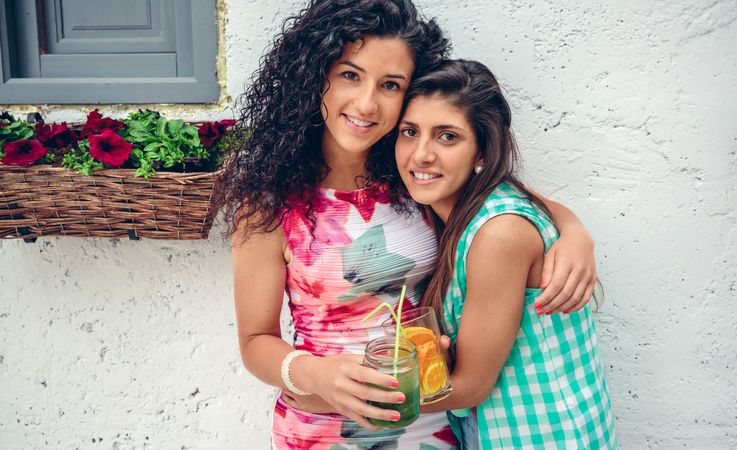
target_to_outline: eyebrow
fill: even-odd
[[[449,124],[441,124],[431,127],[434,129],[453,129],[461,131],[467,131],[463,128],[455,125]],[[408,125],[413,127],[417,127],[419,126],[415,123],[407,120],[401,120],[400,123]]]
[[[346,60],[341,60],[343,61],[339,61],[339,64],[344,64],[352,67],[361,72],[365,73],[367,71],[366,70],[359,66],[351,62]],[[406,82],[407,78],[405,75],[401,74],[386,74],[385,77],[390,78],[405,80]]]

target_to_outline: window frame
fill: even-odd
[[[33,30],[25,36],[27,41],[22,49],[17,49],[17,42],[10,42],[18,25],[8,18],[9,4],[12,0],[0,0],[0,96],[0,104],[137,104],[160,103],[216,103],[221,95],[216,73],[217,41],[216,0],[176,0],[174,20],[176,24],[177,63],[187,75],[174,77],[40,78],[40,54],[38,34],[39,21],[35,18],[38,11],[36,2],[29,3],[29,13],[26,25],[32,26]],[[35,77],[18,78],[21,51],[39,60],[33,61],[24,68],[24,72]]]

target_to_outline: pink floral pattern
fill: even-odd
[[[391,207],[386,186],[379,185],[356,191],[318,190],[311,208],[315,215],[314,226],[307,218],[308,205],[296,201],[283,214],[282,226],[292,258],[288,266],[286,289],[295,329],[294,346],[317,355],[362,354],[367,341],[384,335],[380,324],[390,316],[387,312],[381,312],[365,323],[361,319],[384,301],[396,308],[401,285],[407,285],[406,309],[415,306],[434,267],[436,255],[436,239],[418,211],[411,216],[398,215]],[[335,414],[312,414],[293,409],[278,399],[275,407],[272,439],[274,449],[359,450],[372,448],[415,449],[455,449],[458,444],[443,413],[422,415],[418,421],[405,429],[368,432],[342,416]]]

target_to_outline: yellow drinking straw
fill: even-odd
[[[398,306],[398,314],[395,314],[391,306],[385,302],[376,307],[373,311],[366,315],[362,320],[363,323],[377,313],[381,308],[385,308],[388,310],[395,322],[396,327],[395,334],[394,363],[394,375],[396,378],[397,370],[399,342],[399,333],[403,332],[400,319],[402,311],[403,303],[406,292],[406,285],[403,284]]]
[[[396,324],[395,335],[394,363],[394,376],[396,377],[398,358],[399,340],[399,336],[401,324],[400,320],[395,319]],[[403,303],[406,291],[406,285],[403,285],[401,293],[398,308],[397,315],[400,319],[402,316],[402,311]]]
[[[394,319],[396,324],[400,323],[398,318],[391,306],[388,303],[384,302],[378,306],[371,312],[365,316],[362,320],[363,323],[374,315],[382,308],[386,308],[391,315],[393,319]]]

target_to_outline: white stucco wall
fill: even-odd
[[[737,193],[737,4],[732,0],[645,1],[625,0],[619,2],[559,0],[552,2],[416,0],[428,16],[437,16],[454,42],[454,55],[479,59],[490,66],[506,88],[516,114],[513,123],[524,157],[530,185],[575,209],[596,239],[599,273],[606,290],[605,304],[596,319],[623,449],[668,448],[737,449]],[[0,449],[93,448],[132,449],[267,449],[272,391],[250,376],[240,364],[234,321],[229,247],[215,229],[207,242],[178,242],[45,238],[32,245],[17,240],[0,242]],[[227,93],[236,98],[284,16],[299,9],[300,1],[227,0],[226,33]],[[87,109],[44,108],[51,120],[80,120]],[[191,118],[226,117],[230,112],[188,107],[176,109]]]

